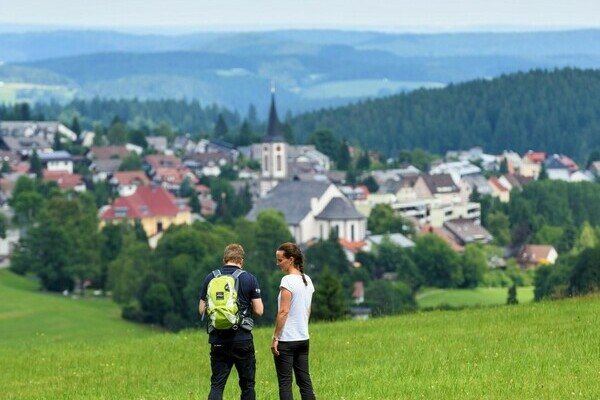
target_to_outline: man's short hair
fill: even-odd
[[[245,257],[245,253],[243,248],[241,245],[234,243],[227,245],[224,251],[223,260],[224,264],[233,263],[240,264]]]

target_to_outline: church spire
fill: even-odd
[[[275,89],[273,81],[271,81],[271,105],[270,109],[267,130],[263,142],[286,142],[282,133],[280,123],[277,114],[275,102]]]

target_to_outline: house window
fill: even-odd
[[[159,233],[163,231],[163,226],[162,222],[157,222],[157,233]]]
[[[318,236],[322,239],[324,239],[323,225],[321,223],[320,226],[320,236]]]
[[[264,157],[263,166],[264,171],[267,172],[269,171],[268,162],[268,156],[265,155]]]
[[[116,207],[114,211],[115,218],[116,217],[126,217],[128,213],[128,207]]]
[[[277,155],[277,171],[281,171],[282,169],[281,155]]]
[[[354,242],[355,240],[355,228],[354,224],[351,224],[351,241]]]

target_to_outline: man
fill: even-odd
[[[255,400],[255,379],[256,361],[252,333],[246,326],[253,326],[252,320],[250,324],[242,323],[238,329],[222,330],[215,329],[209,330],[209,342],[211,346],[210,356],[212,373],[211,378],[211,388],[208,400],[222,400],[224,389],[233,364],[236,368],[238,373],[242,400]],[[248,272],[243,272],[238,278],[239,282],[238,297],[239,308],[242,312],[250,310],[255,316],[262,316],[264,309],[259,286],[256,277]],[[242,269],[245,252],[240,244],[230,244],[225,248],[223,259],[224,266],[219,271],[224,275],[231,275],[237,270]],[[207,294],[209,282],[215,277],[212,271],[205,279],[200,295],[199,310],[200,314],[204,315],[207,305]]]

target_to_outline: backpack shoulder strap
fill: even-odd
[[[235,280],[237,281],[238,277],[243,273],[245,272],[245,271],[241,269],[237,269],[232,275]]]
[[[220,276],[221,275],[221,271],[218,269],[212,271],[213,277],[216,278]]]

